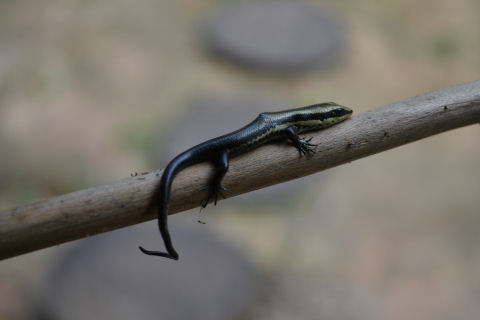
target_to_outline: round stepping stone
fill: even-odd
[[[337,19],[330,13],[318,6],[314,6],[303,3],[279,2],[254,3],[226,5],[211,16],[206,28],[206,37],[207,45],[212,51],[246,66],[273,71],[297,71],[315,66],[324,66],[330,64],[339,54],[343,45],[343,29]]]
[[[52,272],[43,291],[39,318],[46,319],[196,319],[236,319],[254,301],[258,283],[256,271],[239,250],[218,239],[204,226],[194,222],[192,217],[170,217],[170,228],[175,245],[180,254],[179,261],[143,255],[138,249],[138,244],[150,249],[163,249],[163,244],[156,225],[153,221],[132,227],[89,238],[82,241],[62,258]]]

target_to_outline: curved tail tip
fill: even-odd
[[[175,252],[170,253],[164,252],[147,250],[140,246],[139,245],[139,249],[145,254],[150,255],[163,257],[168,258],[174,260],[178,260],[179,258],[178,253],[174,251]]]

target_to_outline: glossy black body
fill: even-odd
[[[205,206],[211,198],[215,196],[215,203],[218,194],[222,192],[221,181],[228,169],[229,158],[253,149],[262,144],[275,139],[290,139],[302,154],[312,151],[313,144],[298,137],[298,133],[324,128],[333,125],[346,119],[351,115],[352,110],[334,103],[324,103],[280,112],[264,113],[260,114],[256,119],[244,127],[231,133],[212,139],[191,148],[178,155],[168,164],[163,173],[160,184],[158,220],[159,229],[168,252],[151,251],[140,248],[145,254],[161,256],[177,260],[178,256],[172,244],[167,225],[168,207],[171,185],[176,174],[186,167],[198,163],[208,161],[213,162],[217,168],[217,172],[213,178],[212,191],[209,197],[203,206]]]

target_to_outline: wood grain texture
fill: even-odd
[[[307,175],[452,129],[480,122],[480,80],[444,89],[418,96],[353,116],[348,120],[328,129],[311,133],[314,143],[318,143],[317,153],[307,157],[300,157],[296,149],[285,144],[270,144],[233,159],[223,183],[229,191],[225,193],[226,198]],[[120,180],[116,182],[66,194],[21,207],[0,212],[0,260],[69,241],[112,230],[156,218],[156,197],[161,171]],[[196,190],[207,183],[213,169],[208,163],[190,167],[179,173],[173,184],[169,213],[175,213],[198,206],[207,194]]]

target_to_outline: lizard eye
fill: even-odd
[[[330,115],[331,117],[335,117],[339,115],[338,109],[337,111],[336,109],[331,111],[330,110]]]

